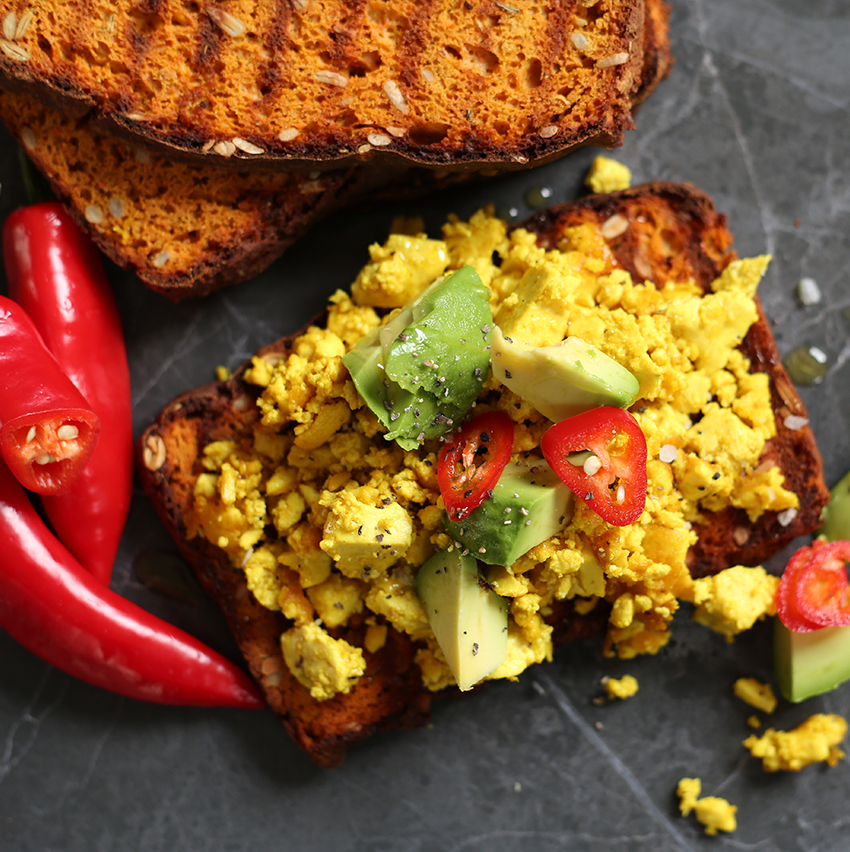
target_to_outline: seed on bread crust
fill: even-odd
[[[163,439],[159,435],[153,434],[149,434],[145,440],[143,452],[143,461],[144,465],[148,470],[155,471],[160,469],[165,462],[167,455],[166,445]]]

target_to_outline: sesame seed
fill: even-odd
[[[599,70],[624,64],[629,60],[629,56],[628,52],[622,51],[604,57],[597,61],[596,65]]]
[[[348,78],[341,74],[331,70],[323,69],[315,73],[315,79],[317,82],[342,88],[346,87],[348,84]]]
[[[369,144],[362,144],[357,149],[357,153],[362,155],[369,152],[373,147]]]
[[[163,250],[153,259],[152,264],[157,268],[162,268],[169,261],[171,256],[169,250]]]
[[[15,12],[11,11],[3,18],[2,28],[3,36],[10,41],[14,40],[17,27],[17,16]]]
[[[784,426],[791,431],[798,431],[808,424],[808,418],[797,415],[789,415],[782,420]]]
[[[600,229],[601,236],[606,239],[612,239],[624,233],[629,228],[629,222],[625,217],[619,214],[614,214],[603,223]]]
[[[122,218],[124,214],[124,207],[122,199],[114,196],[109,202],[109,211],[113,218]]]
[[[289,142],[295,139],[299,134],[299,129],[292,127],[284,129],[280,132],[278,137],[281,141],[285,142]]]
[[[131,112],[124,114],[124,118],[130,121],[138,122],[146,120],[144,114],[140,112]]]
[[[246,33],[247,29],[243,23],[229,12],[223,9],[216,7],[207,7],[206,12],[213,21],[223,32],[232,37],[241,37]]]
[[[213,147],[215,144],[215,140],[211,139],[204,143],[200,150],[204,154],[208,153]]]
[[[822,297],[821,291],[814,279],[809,277],[804,277],[799,282],[797,288],[797,297],[801,304],[807,306],[819,303]]]
[[[403,127],[395,126],[388,126],[384,129],[393,136],[398,138],[403,137],[407,133],[407,129]]]
[[[33,11],[31,9],[27,9],[22,15],[17,24],[14,34],[14,38],[15,40],[23,38],[28,30],[34,15]]]
[[[30,58],[30,52],[24,48],[7,41],[3,40],[0,43],[0,49],[11,59],[21,62],[27,62]]]
[[[573,32],[570,37],[572,43],[578,50],[582,50],[586,49],[588,42],[587,36],[583,33],[579,32]]]
[[[263,148],[247,140],[237,137],[231,140],[234,146],[239,150],[247,154],[256,155],[265,153]]]
[[[236,149],[234,143],[228,140],[221,140],[214,145],[213,149],[217,155],[225,157],[230,157],[235,153]]]
[[[404,114],[409,113],[409,108],[397,83],[391,80],[386,80],[383,85],[383,89],[390,101],[398,110]]]
[[[733,531],[732,536],[735,543],[739,546],[743,546],[748,540],[750,536],[749,530],[743,526],[738,526]]]
[[[372,133],[367,136],[368,142],[372,145],[378,147],[390,145],[392,141],[390,137],[382,134]]]
[[[792,507],[777,514],[777,519],[782,527],[786,527],[790,525],[798,513],[797,509]]]
[[[559,129],[558,126],[553,124],[543,127],[539,132],[540,137],[546,139],[554,137],[558,132]]]
[[[36,135],[33,129],[29,127],[23,127],[21,130],[21,139],[24,145],[27,149],[32,150],[36,147]]]
[[[84,214],[85,220],[91,224],[100,224],[104,218],[103,210],[98,206],[94,205],[90,205],[85,208]]]
[[[676,460],[678,453],[676,446],[669,444],[664,444],[659,450],[659,458],[662,462],[671,463]]]

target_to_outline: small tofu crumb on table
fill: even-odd
[[[847,734],[847,721],[837,714],[815,714],[789,732],[768,728],[761,737],[751,735],[743,743],[754,757],[761,758],[765,772],[797,771],[813,763],[824,761],[830,766],[835,766],[846,754],[838,746]]]
[[[602,681],[605,688],[607,697],[611,699],[617,698],[624,699],[634,696],[637,692],[639,687],[637,679],[631,675],[625,675],[619,679],[607,677]]]
[[[716,835],[718,831],[731,832],[735,831],[737,827],[736,817],[737,807],[721,797],[700,797],[701,789],[701,780],[697,778],[684,778],[678,783],[677,794],[680,799],[680,810],[683,816],[687,816],[693,811],[697,819],[705,828],[705,834],[712,836]]]

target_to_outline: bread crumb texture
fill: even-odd
[[[725,799],[718,797],[700,797],[701,787],[701,780],[697,778],[684,778],[678,783],[677,794],[680,799],[680,810],[682,815],[686,817],[693,811],[698,821],[705,827],[705,833],[710,836],[715,836],[719,831],[732,832],[736,830],[737,826],[736,818],[737,806],[731,804]]]
[[[508,658],[491,676],[508,679],[552,655],[552,627],[545,618],[557,601],[572,600],[578,612],[589,612],[602,600],[611,608],[604,653],[626,659],[663,648],[680,601],[694,603],[697,620],[730,637],[772,613],[775,580],[758,567],[733,567],[708,580],[692,580],[685,561],[697,537],[693,526],[728,505],[744,508],[752,517],[798,505],[778,469],[759,470],[759,457],[775,431],[767,375],[749,372],[749,363],[736,347],[757,315],[753,298],[768,258],[737,261],[704,293],[690,281],[638,282],[614,263],[599,221],[570,228],[560,248],[546,252],[526,230],[508,231],[505,223],[483,210],[466,222],[452,217],[437,240],[422,233],[391,236],[383,246],[374,246],[351,295],[339,290],[329,299],[327,323],[299,335],[286,357],[255,357],[244,378],[257,387],[260,419],[250,439],[214,442],[204,449],[204,468],[195,488],[191,530],[223,548],[260,603],[287,616],[292,624],[283,639],[292,673],[319,699],[349,685],[360,665],[344,655],[342,678],[327,677],[333,632],[356,615],[404,632],[418,645],[417,660],[426,687],[436,691],[454,682],[413,586],[417,570],[435,550],[453,545],[443,526],[445,513],[437,482],[438,440],[427,440],[412,452],[384,439],[384,428],[364,403],[342,363],[342,355],[436,277],[470,264],[488,288],[495,324],[519,343],[543,347],[577,335],[629,369],[640,382],[640,398],[631,409],[646,436],[649,457],[647,506],[638,521],[622,528],[608,525],[577,496],[574,515],[561,530],[507,566],[489,566],[486,579],[509,602]],[[476,411],[506,411],[514,423],[515,453],[536,455],[550,421],[490,375],[481,385]],[[314,642],[323,666],[307,665]],[[609,688],[629,690],[630,679]]]
[[[790,731],[767,729],[761,737],[752,735],[743,742],[754,757],[761,759],[765,770],[769,772],[783,771],[798,771],[816,762],[824,762],[834,767],[846,754],[839,746],[847,732],[847,721],[837,714],[815,714]]]
[[[13,25],[0,41],[0,69],[10,77],[37,82],[74,95],[134,133],[201,155],[249,159],[268,157],[324,158],[391,150],[429,162],[515,160],[519,162],[601,135],[616,145],[631,122],[631,105],[642,79],[644,3],[638,2],[575,4],[526,0],[514,3],[433,2],[369,0],[355,4],[329,0],[298,0],[283,4],[233,0],[227,3],[139,4],[93,0],[82,9],[78,4],[31,5],[26,29]],[[19,0],[0,0],[0,20],[19,12]]]

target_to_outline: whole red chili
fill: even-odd
[[[130,505],[133,479],[132,409],[129,370],[120,316],[98,252],[60,203],[48,202],[17,210],[7,218],[3,233],[3,248],[10,295],[29,314],[58,363],[84,395],[101,421],[101,434],[91,459],[70,490],[59,496],[46,497],[42,503],[58,537],[95,577],[108,584]]]
[[[231,706],[255,710],[265,703],[255,683],[239,668],[196,639],[156,617],[108,589],[81,566],[48,529],[5,464],[0,461],[0,539],[5,543],[0,557],[0,626],[37,656],[66,673],[118,694],[155,703],[203,706]]]
[[[0,453],[19,481],[31,490],[43,494],[55,494],[68,490],[90,459],[100,432],[100,422],[87,401],[45,346],[34,324],[19,304],[0,295]]]

